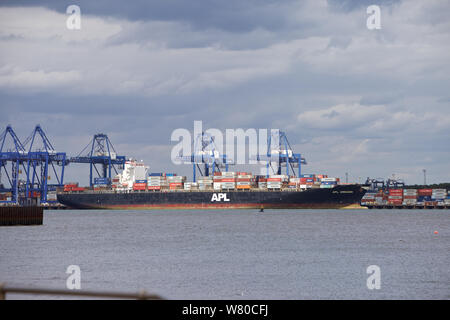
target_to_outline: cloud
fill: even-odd
[[[75,84],[82,79],[80,72],[74,70],[68,71],[52,71],[46,72],[43,70],[27,71],[29,70],[21,70],[18,68],[10,68],[6,66],[0,69],[0,86],[8,88],[30,88],[37,89],[42,88],[66,86]]]

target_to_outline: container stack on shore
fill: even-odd
[[[442,208],[450,206],[450,197],[446,189],[390,189],[386,191],[381,190],[376,192],[367,192],[363,197],[361,201],[361,206],[384,208],[382,207],[409,208]]]

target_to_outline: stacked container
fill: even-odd
[[[450,204],[450,195],[447,195],[447,197],[444,202],[446,206],[449,206]]]
[[[443,202],[447,197],[447,190],[445,189],[432,189],[432,193],[431,197],[432,201],[434,201]]]
[[[375,198],[377,194],[374,192],[367,192],[363,197],[361,200],[361,205],[374,205],[375,203]]]
[[[133,185],[133,191],[145,191],[147,188],[147,181],[145,180],[136,180]]]
[[[221,190],[222,188],[222,173],[220,172],[214,172],[213,181],[213,189],[216,190]]]
[[[167,187],[167,181],[165,175],[162,173],[150,173],[147,179],[147,184],[148,190],[153,191],[158,191]]]
[[[99,178],[94,178],[94,185],[99,186],[106,186],[110,184],[110,180],[109,178],[97,177]]]
[[[279,190],[284,186],[282,185],[287,184],[289,179],[288,176],[284,175],[270,175],[268,179],[267,180],[267,188],[270,190]]]
[[[114,189],[119,189],[121,187],[120,184],[120,178],[121,177],[117,176],[113,178],[111,182],[111,187]]]
[[[416,205],[417,204],[418,190],[416,189],[404,189],[403,192],[403,205],[412,206]]]
[[[417,205],[426,206],[426,205],[430,205],[431,201],[432,189],[418,189]]]
[[[376,205],[382,205],[386,204],[386,200],[387,196],[386,198],[385,194],[381,191],[377,193],[374,198],[374,201]]]
[[[389,191],[388,204],[393,205],[402,205],[403,203],[403,189],[390,189]]]
[[[182,190],[184,187],[184,182],[186,181],[186,177],[184,176],[177,176],[174,174],[169,174],[171,175],[166,174],[166,179],[170,190]]]
[[[198,180],[198,186],[199,190],[209,190],[213,189],[213,179],[210,177],[200,177]]]
[[[294,177],[290,177],[289,179],[288,188],[291,189],[298,189],[300,184],[300,180],[301,178]]]
[[[320,180],[320,188],[332,188],[336,186],[338,184],[339,180],[338,178],[334,178],[322,177]]]
[[[222,179],[221,183],[222,189],[227,190],[234,190],[236,187],[236,173],[234,172],[222,172]]]
[[[258,180],[258,188],[261,189],[267,189],[267,178],[265,177],[259,177]]]
[[[253,182],[253,178],[252,174],[244,172],[239,172],[237,176],[236,183],[236,188],[239,190],[250,190]]]
[[[69,192],[73,190],[73,188],[78,188],[78,183],[68,183],[64,185],[64,192]]]
[[[433,190],[431,189],[418,189],[418,196],[427,196],[431,197]]]
[[[184,190],[189,191],[194,190],[198,190],[198,184],[195,182],[185,182],[184,185]]]

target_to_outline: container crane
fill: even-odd
[[[89,164],[90,170],[89,178],[91,187],[95,184],[94,171],[97,175],[100,178],[106,179],[107,183],[105,184],[111,184],[112,172],[118,174],[118,169],[122,169],[126,161],[126,156],[118,156],[110,140],[106,134],[100,133],[93,136],[94,137],[84,149],[75,157],[71,157],[68,161],[70,163],[80,163]],[[97,166],[100,166],[100,172]]]
[[[271,134],[268,136],[267,145],[267,153],[262,155],[258,154],[257,157],[257,161],[266,161],[267,178],[270,174],[270,169],[278,175],[282,174],[282,168],[285,167],[285,174],[290,177],[290,171],[295,177],[297,168],[298,177],[300,177],[302,164],[307,164],[306,159],[302,157],[300,153],[294,153],[288,140],[285,132],[276,130],[272,130]],[[274,168],[273,163],[276,167]]]
[[[35,200],[38,193],[40,203],[48,203],[47,198],[48,191],[57,189],[55,188],[63,185],[64,168],[65,164],[66,154],[61,152],[56,152],[41,127],[37,125],[29,137],[22,144],[10,125],[9,124],[0,137],[1,142],[0,153],[0,171],[5,172],[9,183],[9,188],[4,186],[1,192],[11,192],[11,200],[6,202],[18,204],[33,204],[32,199]],[[57,183],[54,185],[48,185],[49,175],[49,167],[53,170]],[[8,136],[10,136],[14,144],[14,148],[9,150],[5,150],[5,143]],[[40,138],[44,147],[41,149],[36,149],[36,141]],[[19,180],[19,175],[23,172],[18,168],[21,166],[26,177],[26,180]],[[58,174],[55,166],[62,166],[61,174]],[[7,166],[7,162],[11,162],[11,169],[8,174]]]
[[[27,155],[26,183],[25,188],[25,198],[32,198],[32,195],[36,193],[40,194],[39,198],[41,203],[55,202],[57,201],[48,201],[47,197],[48,191],[56,191],[56,187],[62,187],[64,182],[64,174],[66,162],[66,153],[56,151],[40,125],[37,125],[29,137],[24,142],[24,148],[29,144]],[[47,182],[50,178],[49,174],[52,172],[56,180],[54,185]],[[38,147],[37,143],[40,138],[43,147]],[[60,170],[56,169],[60,166]]]
[[[219,172],[223,169],[228,172],[229,165],[234,165],[233,161],[224,154],[220,154],[214,141],[214,136],[206,132],[197,135],[194,142],[194,152],[190,155],[182,155],[181,151],[177,158],[177,160],[187,163],[192,163],[193,167],[193,181],[196,182],[197,169],[201,176],[207,176],[214,175],[215,170]]]
[[[22,165],[25,171],[24,163],[27,161],[25,148],[9,124],[0,136],[0,185],[1,187],[0,192],[6,192],[11,194],[10,200],[2,200],[1,203],[13,203],[17,204],[19,200],[19,184],[20,166]],[[12,139],[13,148],[5,149],[7,148],[6,144],[8,136]],[[2,172],[6,176],[8,184],[4,184],[1,180]],[[8,170],[8,163],[12,164],[10,170]]]

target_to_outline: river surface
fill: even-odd
[[[255,210],[153,210],[149,211],[71,210],[44,211],[44,226],[0,227],[0,281],[13,285],[66,289],[66,270],[69,265],[79,265],[81,272],[81,289],[133,292],[143,289],[170,299],[450,299],[450,210],[375,210],[266,210],[262,214]],[[369,290],[367,284],[367,268],[372,265],[379,266],[380,289]],[[8,298],[35,298],[30,296],[9,295]]]

